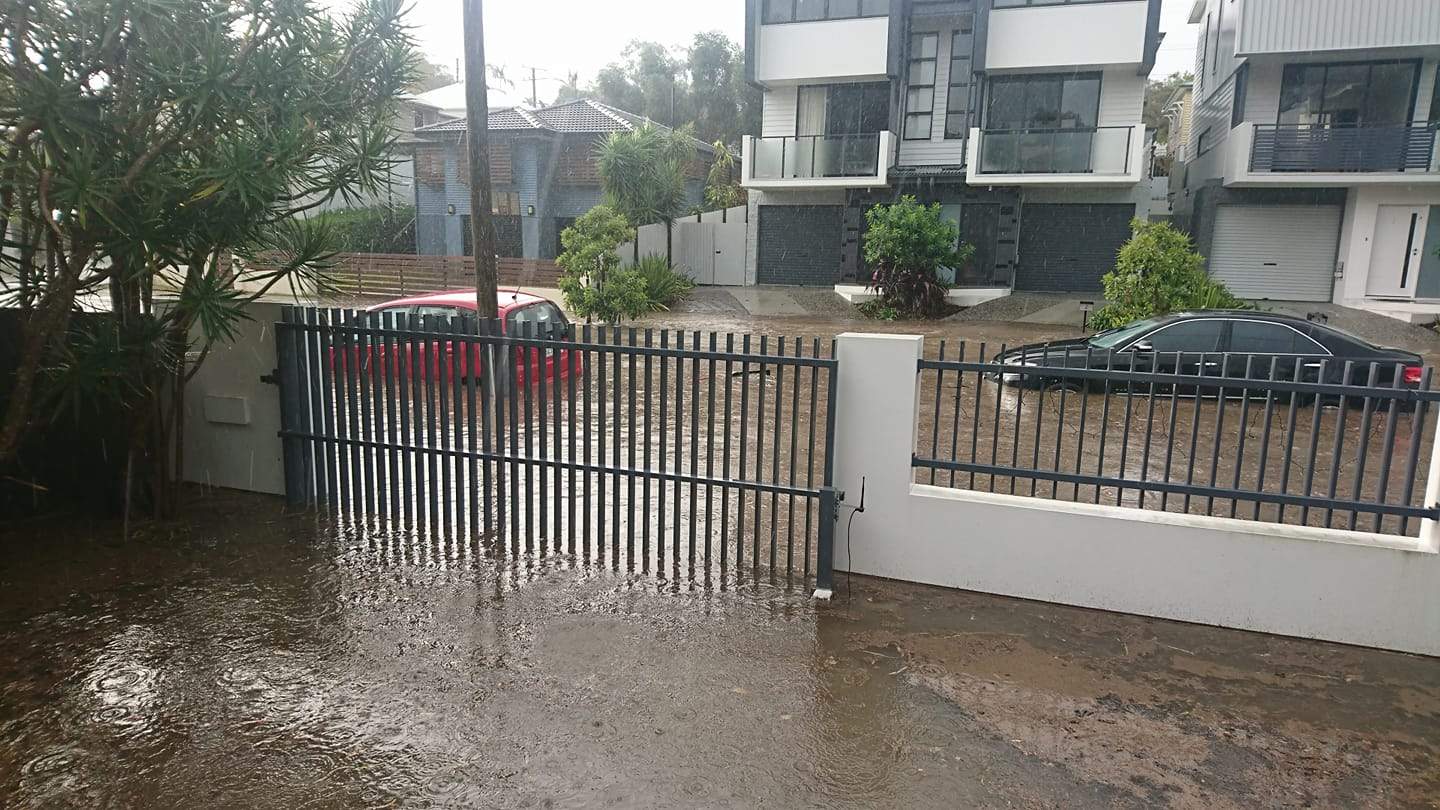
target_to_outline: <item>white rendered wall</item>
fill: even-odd
[[[776,82],[823,83],[828,79],[859,78],[869,77],[879,79],[886,75],[888,46],[889,17],[868,18],[764,25],[760,26],[755,68],[757,81],[764,83]]]
[[[1132,2],[1110,2],[994,9],[990,12],[985,67],[990,71],[1114,64],[1139,64],[1143,62],[1148,5],[1144,0]]]
[[[1440,563],[1433,524],[1425,527],[1426,541],[980,493],[914,484],[911,462],[918,405],[916,363],[923,350],[922,336],[847,334],[838,337],[835,482],[853,505],[865,478],[866,512],[856,517],[848,543],[844,532],[849,510],[842,508],[836,551],[837,568],[857,573],[1157,617],[1414,652],[1440,656]]]

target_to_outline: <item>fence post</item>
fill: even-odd
[[[1432,445],[1432,453],[1429,465],[1423,502],[1424,507],[1434,509],[1440,506],[1440,429],[1437,429]],[[1433,518],[1422,518],[1418,537],[1422,550],[1434,553],[1440,553],[1440,522]],[[1418,405],[1413,412],[1415,418],[1420,418],[1425,409]]]
[[[816,599],[827,600],[832,597],[834,586],[834,549],[836,525],[838,521],[838,502],[841,495],[832,486],[821,487],[819,499],[819,532],[817,548],[816,575],[816,587],[814,593]]]
[[[281,323],[277,325],[276,343],[278,379],[280,384],[281,426],[283,470],[287,507],[305,506],[309,499],[303,472],[302,440],[291,433],[296,430],[301,406],[297,330],[297,309],[287,305],[281,310]]]

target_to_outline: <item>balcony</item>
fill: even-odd
[[[1422,123],[1347,126],[1331,125],[1280,125],[1243,122],[1231,131],[1227,147],[1225,179],[1226,186],[1321,186],[1440,182],[1440,150],[1436,147],[1437,125]]]
[[[746,137],[743,144],[742,165],[742,185],[748,188],[766,189],[837,188],[883,187],[887,185],[887,175],[895,155],[895,135],[888,130],[875,133],[832,135],[765,137]]]
[[[967,162],[967,181],[973,185],[1034,185],[1045,184],[1126,185],[1140,182],[1145,170],[1143,125],[1086,128],[1050,129],[971,130],[970,151]]]

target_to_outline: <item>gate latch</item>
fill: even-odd
[[[277,369],[273,369],[270,373],[261,375],[259,381],[264,384],[274,385],[278,386],[280,384],[278,367]]]

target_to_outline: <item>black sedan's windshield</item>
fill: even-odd
[[[1162,318],[1151,318],[1134,322],[1128,325],[1100,332],[1090,338],[1088,342],[1090,346],[1103,349],[1111,349],[1121,346],[1155,328],[1161,324]]]

